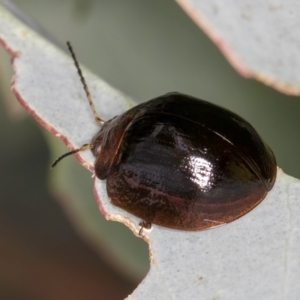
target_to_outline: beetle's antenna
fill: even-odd
[[[74,154],[78,152],[83,151],[91,147],[91,144],[85,144],[83,145],[79,148],[72,151],[66,153],[56,159],[51,166],[51,168],[55,167],[58,163],[59,162],[64,158],[70,155]]]
[[[68,40],[67,45],[72,57],[77,70],[80,77],[80,79],[82,83],[90,106],[94,116],[95,120],[98,124],[102,125],[106,122],[100,118],[97,113],[91,96],[87,85],[81,70],[79,64],[72,47],[69,41]]]
[[[106,122],[100,118],[97,114],[94,104],[87,85],[81,70],[79,64],[72,47],[70,43],[71,42],[67,42],[67,45],[72,57],[77,70],[84,89],[90,106],[94,116],[95,120],[98,124],[102,125]],[[92,144],[84,144],[79,148],[72,151],[68,152],[57,158],[51,166],[51,168],[55,167],[62,159],[73,154],[80,152],[92,147]]]

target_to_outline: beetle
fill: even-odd
[[[101,180],[106,180],[107,193],[111,203],[140,218],[142,228],[148,228],[153,224],[180,230],[202,230],[228,223],[246,214],[259,204],[273,187],[277,171],[275,156],[270,148],[248,122],[236,114],[224,108],[200,99],[180,93],[169,93],[141,104],[106,122],[98,117],[86,84],[70,44],[68,45],[88,98],[92,110],[96,120],[102,127],[90,143],[66,154],[56,160],[54,165],[65,156],[90,148],[95,157],[95,175]]]

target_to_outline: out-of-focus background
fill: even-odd
[[[0,123],[0,171],[0,299],[122,299],[132,292],[146,274],[149,267],[147,245],[121,224],[105,221],[98,211],[93,196],[91,174],[78,164],[72,157],[50,173],[49,167],[55,155],[66,151],[61,142],[51,136],[27,114],[22,114],[23,110],[9,92],[10,80],[12,73],[8,57],[1,48],[0,73]],[[35,28],[60,47],[64,47],[67,40],[71,41],[81,63],[115,87],[139,102],[145,101],[170,91],[187,93],[223,106],[236,112],[251,122],[275,153],[279,166],[289,175],[300,178],[300,167],[297,159],[300,147],[299,131],[300,125],[300,102],[298,97],[290,97],[252,80],[241,78],[232,68],[212,43],[188,17],[173,0],[138,1],[134,0],[113,1],[109,0],[13,0],[19,9],[31,17]],[[86,226],[78,216],[79,206],[76,213],[72,212],[70,201],[75,198],[88,207],[82,207],[87,213],[91,226]]]

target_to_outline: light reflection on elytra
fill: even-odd
[[[200,187],[202,191],[206,192],[210,190],[212,188],[213,184],[213,166],[210,162],[203,158],[195,156],[191,156],[188,158],[187,165],[188,163],[188,168],[191,172],[192,173],[191,180],[195,183]]]

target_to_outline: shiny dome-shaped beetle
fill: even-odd
[[[266,145],[252,126],[242,118],[229,110],[199,99],[179,93],[170,93],[141,104],[106,122],[103,121],[97,116],[86,85],[71,48],[68,44],[87,94],[94,115],[102,127],[90,143],[59,158],[54,164],[67,155],[90,148],[95,157],[95,173],[98,178],[106,181],[107,192],[112,204],[117,206],[138,217],[146,224],[155,224],[170,228],[184,230],[202,230],[230,222],[244,215],[258,205],[274,185],[277,170],[275,158],[271,149]]]

